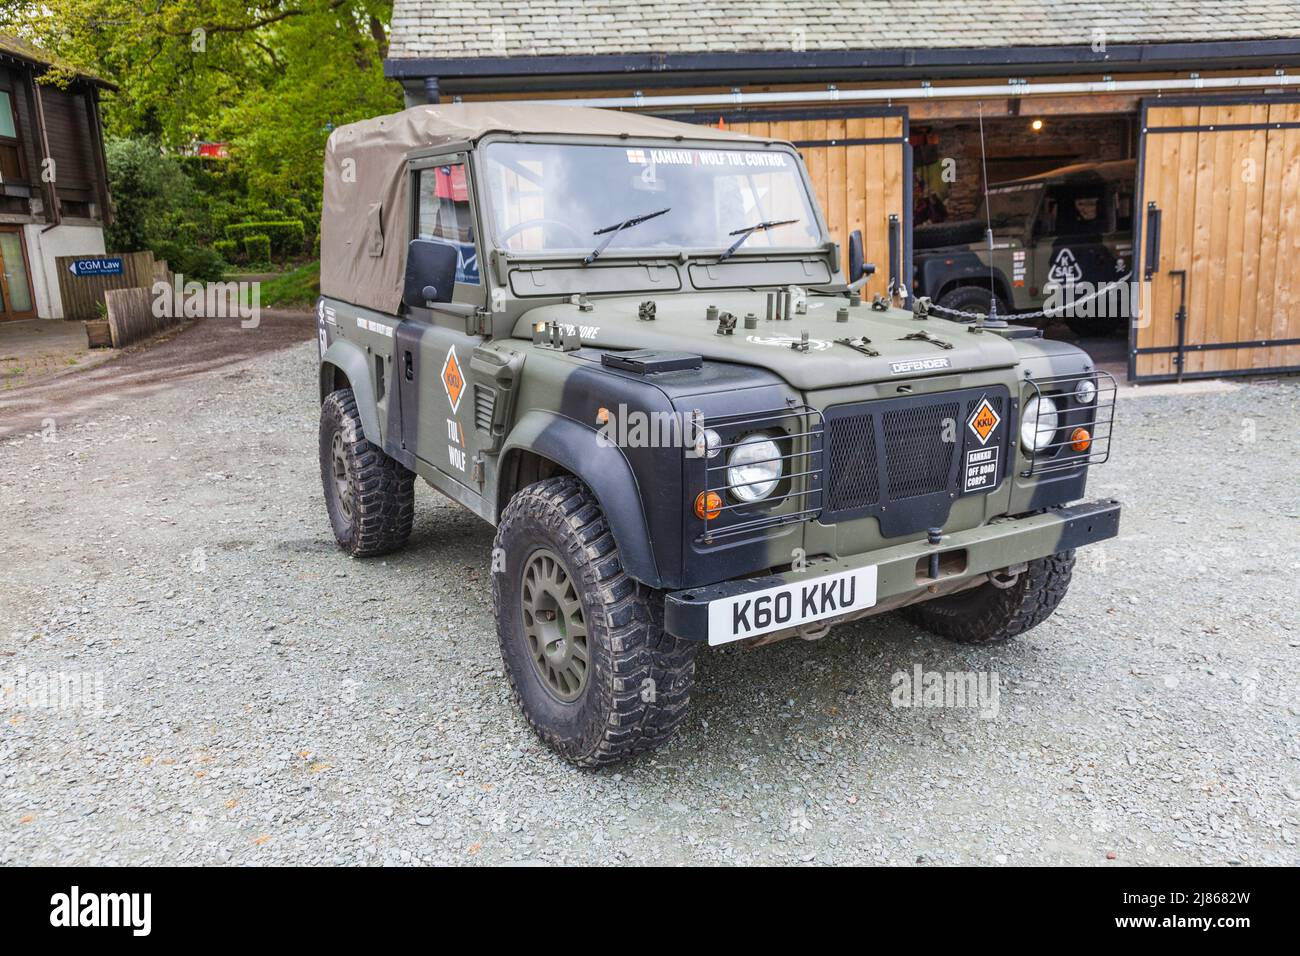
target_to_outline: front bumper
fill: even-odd
[[[844,559],[809,562],[807,569],[732,581],[667,594],[665,601],[665,630],[678,638],[720,644],[733,638],[709,633],[710,603],[786,585],[808,582],[831,575],[874,567],[876,577],[875,600],[871,607],[849,617],[867,616],[943,593],[949,593],[982,581],[990,573],[1117,536],[1121,504],[1113,499],[1067,506],[1026,517],[996,521],[980,528],[944,535],[938,544],[915,541]]]

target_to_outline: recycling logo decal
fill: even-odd
[[[1083,272],[1071,250],[1067,248],[1062,248],[1052,263],[1048,273],[1048,282],[1060,285],[1068,285],[1080,282],[1083,278]]]

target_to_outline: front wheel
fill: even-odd
[[[694,672],[695,643],[678,640],[664,632],[662,595],[631,579],[623,569],[618,550],[600,507],[584,484],[566,475],[537,482],[516,494],[502,516],[495,540],[493,590],[501,654],[516,704],[541,740],[571,763],[587,767],[612,763],[666,742],[687,714]]]
[[[993,644],[1005,642],[1040,624],[1052,614],[1065,596],[1070,582],[1075,559],[1074,551],[1066,551],[1052,556],[1028,562],[1027,568],[1011,584],[1000,586],[992,581],[971,589],[902,608],[903,614],[914,623],[937,635],[960,643]]]

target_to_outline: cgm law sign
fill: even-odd
[[[69,264],[69,271],[75,276],[100,276],[121,275],[123,271],[123,260],[119,257],[92,257],[75,259]]]

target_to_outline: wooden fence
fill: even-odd
[[[158,317],[154,310],[154,295],[149,288],[126,288],[106,291],[105,295],[112,348],[119,348],[154,334],[180,322],[180,317],[167,314]],[[166,313],[175,311],[167,308]]]
[[[98,304],[105,304],[105,293],[110,290],[135,288],[148,289],[157,278],[153,252],[145,251],[133,253],[111,254],[104,256],[65,256],[56,258],[56,267],[65,320],[93,320],[99,318]],[[74,275],[71,270],[72,262],[88,258],[121,258],[123,265],[122,273],[115,275]]]

